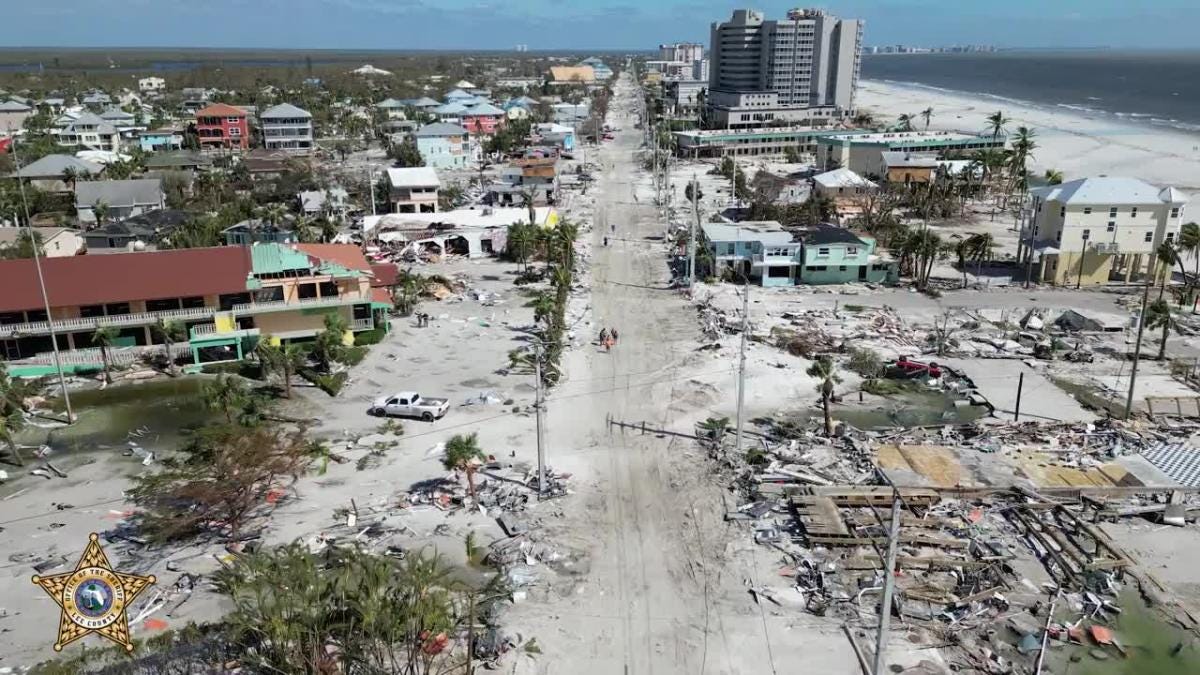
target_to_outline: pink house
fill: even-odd
[[[500,129],[506,117],[505,111],[489,103],[484,102],[468,108],[460,114],[460,125],[470,133],[476,135],[492,135]]]

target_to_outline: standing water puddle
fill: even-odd
[[[27,427],[18,437],[18,443],[25,445],[49,445],[55,453],[80,452],[129,447],[130,441],[155,452],[177,448],[184,431],[200,427],[214,416],[201,399],[201,389],[206,379],[198,377],[184,377],[165,380],[73,392],[71,400],[77,421],[68,427],[49,423],[44,419],[32,419]],[[58,413],[64,412],[62,399],[53,399],[49,404]]]
[[[1124,658],[1113,646],[1097,646],[1088,639],[1089,645],[1061,647],[1050,652],[1047,665],[1055,665],[1046,672],[1065,675],[1195,675],[1200,672],[1200,651],[1195,636],[1168,623],[1149,608],[1136,593],[1128,592],[1122,595],[1118,603],[1122,610],[1115,623],[1110,626],[1116,640],[1128,653]],[[1093,652],[1103,652],[1106,658],[1099,660],[1093,656]],[[1059,619],[1070,620],[1060,615]]]

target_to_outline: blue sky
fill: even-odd
[[[89,0],[3,0],[4,27],[0,32],[0,46],[137,46],[406,49],[507,49],[521,42],[533,49],[644,49],[665,41],[707,41],[709,22],[726,18],[734,7],[752,7],[775,17],[801,2],[765,1],[733,4],[714,0],[224,0],[122,0],[114,4]],[[867,19],[866,44],[924,44],[991,43],[1003,46],[1090,46],[1183,48],[1195,46],[1200,27],[1200,0],[829,0],[819,5],[839,15]]]

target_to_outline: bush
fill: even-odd
[[[341,363],[350,366],[358,365],[365,357],[368,351],[367,347],[361,346],[353,346],[345,348],[340,360]]]
[[[363,346],[374,345],[382,341],[386,334],[382,328],[375,328],[370,330],[361,332],[355,334],[355,345]]]
[[[849,360],[847,364],[847,368],[865,379],[873,379],[881,376],[884,370],[884,366],[883,362],[877,353],[870,349],[856,348],[852,348]]]
[[[306,369],[300,373],[304,378],[331,396],[337,396],[348,380],[348,374],[344,371],[332,374],[324,374],[318,373],[310,369]]]

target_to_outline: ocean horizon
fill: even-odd
[[[861,79],[994,100],[999,103],[1052,109],[1191,133],[1200,133],[1200,51],[1060,50],[1032,50],[958,54],[864,55]]]

